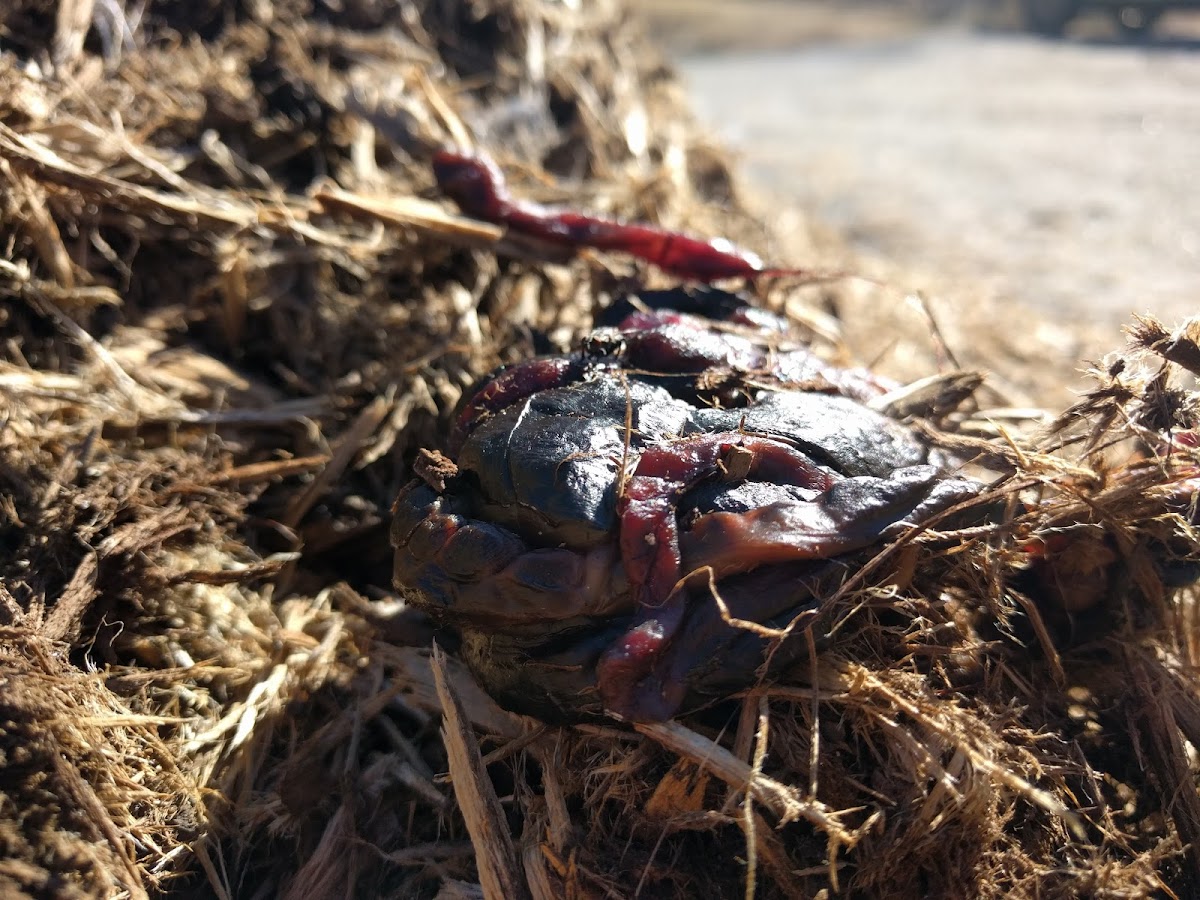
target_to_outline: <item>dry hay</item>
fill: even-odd
[[[24,0],[0,11],[0,169],[5,260],[0,263],[0,754],[0,894],[40,896],[565,896],[954,897],[1195,896],[1200,830],[1197,598],[1163,583],[1194,559],[1188,450],[1158,459],[1163,432],[1193,425],[1194,395],[1173,386],[1198,367],[1195,335],[1144,322],[1075,408],[1035,439],[1015,438],[1015,412],[968,405],[943,424],[990,455],[1006,517],[996,526],[909,535],[837,598],[838,640],[781,684],[760,687],[720,711],[661,726],[546,728],[498,710],[450,658],[430,655],[431,633],[389,587],[388,507],[418,446],[436,446],[463,388],[497,361],[568,343],[628,265],[597,257],[548,266],[489,226],[460,219],[436,201],[422,147],[481,135],[527,193],[740,239],[765,250],[769,235],[742,206],[725,163],[687,118],[678,88],[616,4],[528,0],[136,3]],[[772,293],[835,353],[842,301],[869,311],[860,285]],[[1052,546],[1058,583],[1030,593],[1029,547]],[[935,371],[941,346],[907,348],[911,368]]]

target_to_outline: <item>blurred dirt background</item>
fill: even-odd
[[[1150,312],[1174,320],[1193,312],[1200,287],[1200,189],[1200,119],[1195,114],[1200,78],[1200,14],[1169,13],[1146,41],[1124,41],[1105,12],[1088,12],[1073,22],[1064,40],[1049,40],[1023,33],[1015,4],[937,2],[832,4],[820,2],[661,0],[651,5],[655,33],[677,56],[699,112],[739,153],[755,186],[776,208],[794,204],[913,287],[935,287],[946,303],[972,303],[982,294],[1004,304],[1028,304],[1064,323],[1095,322],[1095,336],[1061,334],[1063,354],[1089,355],[1110,344],[1130,312]]]

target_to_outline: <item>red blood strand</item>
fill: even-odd
[[[758,276],[810,276],[812,272],[802,269],[764,268],[760,259],[752,253],[738,249],[722,238],[709,241],[649,225],[623,222],[571,211],[559,211],[532,202],[515,199],[508,192],[503,175],[491,160],[443,149],[434,154],[433,167],[440,189],[456,203],[465,214],[508,227],[514,231],[571,249],[586,247],[625,253],[646,261],[673,275],[703,283],[732,278],[752,278]]]

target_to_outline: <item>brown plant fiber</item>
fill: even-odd
[[[571,343],[624,281],[666,283],[655,271],[605,254],[556,255],[460,214],[435,191],[427,153],[439,144],[475,145],[495,157],[521,195],[735,240],[777,259],[779,240],[743,200],[726,159],[689,117],[683,92],[617,0],[195,0],[18,0],[0,8],[0,645],[0,895],[40,897],[590,897],[1187,898],[1200,894],[1200,606],[1187,581],[1196,562],[1197,449],[1166,437],[1195,427],[1198,326],[1139,321],[1070,410],[1043,415],[1009,384],[1038,385],[1037,361],[994,355],[983,378],[960,371],[921,311],[878,283],[762,284],[762,302],[789,314],[830,359],[877,361],[918,384],[890,399],[981,458],[999,516],[953,533],[931,526],[897,540],[832,598],[837,639],[781,682],[762,684],[708,714],[660,725],[553,728],[499,710],[480,688],[390,584],[389,508],[418,449],[442,447],[455,403],[491,366]],[[1053,584],[1031,593],[1031,559],[1053,554]],[[963,310],[954,329],[993,328]],[[842,269],[844,260],[794,259],[818,269]]]

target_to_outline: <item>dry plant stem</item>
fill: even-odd
[[[346,240],[309,222],[314,213],[336,210],[463,247],[488,247],[505,240],[504,230],[488,223],[446,213],[440,207],[415,197],[380,200],[332,188],[319,189],[312,198],[289,197],[265,203],[248,201],[244,194],[213,190],[192,183],[178,183],[188,192],[167,193],[108,176],[86,172],[45,147],[30,141],[0,122],[0,159],[37,182],[94,196],[134,214],[151,214],[156,218],[183,227],[207,226],[223,233],[237,233],[253,228],[290,232],[325,246],[353,248],[366,242]]]
[[[508,758],[539,740],[546,731],[546,726],[533,726],[523,735],[498,747],[483,757],[484,767],[493,765]]]
[[[486,900],[519,900],[529,895],[521,878],[515,849],[498,797],[483,765],[477,741],[446,672],[444,653],[435,645],[431,659],[435,683],[444,714],[443,734],[453,786],[467,829],[471,836],[481,883]]]
[[[521,861],[529,891],[532,900],[556,900],[563,896],[562,886],[553,882],[540,844],[534,841],[527,841],[521,850]]]
[[[23,227],[32,237],[40,260],[54,278],[42,283],[53,294],[65,297],[78,295],[74,268],[54,219],[47,207],[45,191],[28,176],[16,175],[6,161],[0,161],[0,174],[18,196],[23,196],[26,219]],[[116,302],[120,303],[120,297],[115,297]]]
[[[1179,694],[1161,661],[1145,655],[1145,651],[1131,647],[1127,656],[1141,704],[1142,715],[1149,726],[1146,730],[1150,757],[1159,779],[1166,811],[1173,818],[1194,865],[1200,868],[1200,797],[1195,788],[1189,765],[1188,754],[1171,702]]]
[[[62,641],[74,631],[83,614],[94,599],[96,580],[98,570],[97,555],[93,550],[84,556],[59,600],[46,618],[41,629],[43,636],[49,641]]]
[[[832,843],[853,847],[858,835],[847,830],[838,819],[839,814],[819,801],[803,799],[797,790],[754,771],[751,765],[738,759],[729,751],[677,722],[658,724],[634,724],[635,729],[668,749],[697,763],[734,788],[748,793],[780,819],[781,824],[803,819],[825,831]]]
[[[533,751],[542,769],[543,781],[543,793],[548,821],[547,838],[551,848],[558,856],[564,854],[572,842],[572,823],[565,790],[560,775],[561,762],[559,742],[548,739],[539,742]]]
[[[916,704],[901,696],[865,667],[854,665],[845,667],[843,671],[844,683],[851,686],[851,692],[864,689],[886,699],[892,705],[944,741],[948,747],[953,747],[964,753],[972,765],[1033,803],[1061,819],[1079,841],[1087,840],[1081,818],[1048,792],[1035,787],[1023,778],[983,753],[964,738],[948,728],[946,723],[936,719],[919,708]]]
[[[754,811],[753,798],[751,794],[746,794],[743,803],[743,827],[747,844],[747,865],[745,891],[746,900],[751,900],[755,897],[757,885],[758,841],[756,830],[756,815]],[[756,779],[762,777],[762,769],[765,761],[769,736],[769,703],[766,697],[759,697],[758,702],[758,726],[755,738],[755,744],[751,778]]]
[[[214,475],[207,483],[214,485],[234,483],[244,485],[307,473],[327,465],[332,458],[326,454],[316,455],[251,464],[229,468]]]
[[[281,892],[281,900],[308,900],[312,898],[330,898],[340,896],[353,896],[356,888],[352,855],[346,853],[346,848],[355,841],[353,811],[345,801],[340,805],[326,824],[318,846],[296,873],[285,891]]]
[[[1068,685],[1067,678],[1060,654],[1054,644],[1044,620],[1036,604],[1021,592],[1013,592],[1013,595],[1027,615],[1039,642],[1052,670],[1056,684],[1065,689]]]
[[[233,895],[229,886],[230,881],[223,859],[218,859],[222,863],[220,872],[209,851],[208,842],[199,840],[193,849],[207,878],[207,884],[215,893],[219,900],[233,900]]]
[[[272,555],[260,563],[234,566],[227,569],[215,570],[194,569],[179,573],[164,574],[169,584],[203,584],[213,586],[246,584],[250,582],[270,580],[279,576],[286,566],[297,561],[301,555],[294,552],[283,552]]]
[[[401,228],[418,229],[426,234],[439,236],[465,246],[485,248],[497,244],[505,235],[501,227],[474,219],[447,213],[441,205],[416,198],[381,198],[364,196],[327,186],[314,194],[314,200],[326,211],[340,210],[349,214]]]
[[[805,638],[807,643],[810,663],[810,677],[812,693],[810,704],[811,713],[809,768],[809,795],[814,798],[818,795],[820,751],[820,670],[815,638],[811,628],[805,630]]]
[[[422,648],[379,645],[374,649],[375,656],[393,672],[396,690],[404,690],[407,703],[429,714],[440,714],[442,709],[440,695],[437,690],[429,651]],[[450,670],[456,689],[456,697],[465,710],[469,720],[480,733],[499,736],[509,741],[520,740],[528,731],[526,721],[501,709],[481,690],[460,661],[443,657],[443,667]]]
[[[57,306],[46,299],[30,295],[29,302],[38,310],[49,318],[78,344],[93,356],[110,377],[113,386],[130,404],[135,404],[149,392],[125,372],[106,349]],[[161,405],[165,398],[153,397],[160,402],[151,406]]]
[[[738,723],[733,742],[732,752],[735,758],[748,761],[752,759],[755,736],[758,724],[758,705],[759,689],[755,688],[747,692],[741,699]],[[742,801],[743,795],[741,791],[730,787],[727,791],[721,808],[723,813],[730,813],[734,806]]]
[[[71,787],[73,795],[72,800],[87,810],[93,821],[99,828],[103,837],[112,847],[124,870],[120,875],[120,879],[133,900],[147,900],[148,896],[142,886],[130,848],[121,832],[95,793],[92,785],[80,777],[79,772],[64,759],[56,759],[55,764],[59,778]]]
[[[339,441],[330,459],[329,463],[309,485],[305,491],[296,497],[282,520],[284,526],[294,529],[312,506],[344,471],[386,418],[391,404],[388,397],[378,397],[364,408],[351,427]]]
[[[248,228],[257,224],[258,215],[254,207],[242,205],[242,209],[217,202],[204,202],[144,187],[108,176],[86,172],[48,149],[26,138],[5,125],[0,124],[0,153],[16,168],[26,172],[39,181],[78,191],[131,212],[156,210],[170,217],[176,224],[225,228]],[[211,193],[196,185],[191,185],[193,192],[201,198]]]
[[[53,50],[53,59],[56,65],[63,65],[73,61],[82,51],[85,38],[91,25],[95,0],[64,0],[58,5]]]

